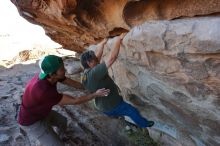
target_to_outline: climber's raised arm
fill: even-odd
[[[126,34],[127,33],[122,33],[121,35],[117,37],[114,45],[114,48],[112,49],[109,57],[105,63],[106,63],[107,68],[112,67],[110,66],[114,63],[118,56],[120,50],[120,46],[122,41]]]
[[[108,39],[106,37],[98,46],[98,47],[95,52],[95,54],[99,62],[100,62],[103,52],[104,46],[106,44]]]

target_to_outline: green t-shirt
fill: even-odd
[[[109,89],[110,89],[110,93],[108,96],[104,97],[99,97],[95,98],[95,104],[97,109],[103,112],[111,111],[114,108],[123,100],[121,96],[119,94],[118,87],[110,77],[108,74],[108,70],[106,65],[104,61],[103,63],[99,64],[92,68],[88,70],[85,70],[81,78],[82,83],[88,91],[94,92],[98,89],[104,88]]]

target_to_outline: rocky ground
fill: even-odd
[[[125,145],[127,146],[142,145],[146,146],[147,145],[158,145],[149,137],[148,130],[139,129],[127,123],[122,119],[113,118],[109,118],[97,112],[93,107],[92,101],[90,103],[77,106],[71,106],[55,107],[54,110],[57,110],[68,118],[68,128],[66,132],[66,145],[89,146],[121,146]],[[0,69],[0,146],[29,146],[40,145],[38,141],[30,141],[27,136],[28,134],[21,131],[17,123],[16,118],[18,109],[21,102],[22,95],[25,88],[26,83],[32,78],[35,73],[39,71],[37,60],[40,56],[45,55],[45,53],[39,53],[33,55],[33,51],[27,51],[24,53],[22,53],[13,59],[18,61],[2,61]],[[79,61],[75,58],[68,57],[64,57],[68,75],[72,78],[79,79],[79,74],[73,75],[79,72]],[[64,92],[73,96],[78,96],[82,95],[86,93],[86,91],[79,90],[72,88],[59,84],[58,88],[60,92]],[[35,57],[30,57],[31,55]],[[13,64],[16,62],[17,64]]]

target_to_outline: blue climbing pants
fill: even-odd
[[[129,104],[123,101],[118,105],[118,106],[111,111],[105,112],[103,113],[109,116],[127,116],[131,118],[139,127],[144,128],[148,126],[148,120],[140,115],[139,111],[136,108]]]

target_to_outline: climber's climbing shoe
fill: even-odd
[[[152,127],[154,125],[154,121],[148,121],[147,127]]]

